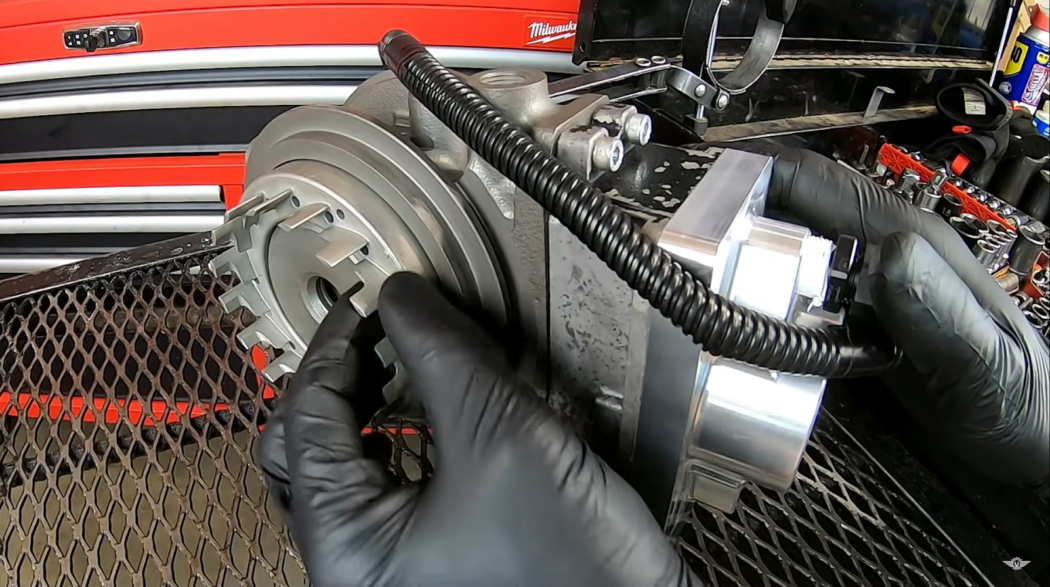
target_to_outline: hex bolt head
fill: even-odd
[[[724,108],[728,105],[729,99],[729,95],[724,93],[723,93],[718,96],[716,103],[716,107],[720,109]]]
[[[638,145],[644,145],[648,143],[652,134],[652,120],[648,115],[640,114],[633,114],[627,118],[624,130],[624,134],[628,141]]]
[[[623,143],[619,138],[603,136],[596,139],[592,153],[592,162],[596,168],[613,172],[618,171],[623,162],[625,150]]]

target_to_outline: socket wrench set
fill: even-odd
[[[957,176],[943,163],[888,143],[879,147],[877,159],[870,165],[863,160],[856,166],[859,171],[907,202],[941,217],[952,226],[985,268],[1012,297],[1032,325],[1050,339],[1050,243],[1050,229],[1043,223],[981,188]]]

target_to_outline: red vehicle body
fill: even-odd
[[[88,60],[115,54],[213,48],[326,45],[373,46],[384,33],[393,28],[406,29],[426,44],[436,46],[570,52],[574,43],[577,0],[536,0],[525,4],[517,0],[400,0],[388,4],[354,0],[329,1],[264,0],[147,0],[131,3],[110,0],[78,2],[55,0],[5,0],[0,10],[0,66],[57,59]],[[16,190],[79,187],[138,186],[217,183],[223,186],[224,202],[231,207],[239,199],[242,172],[233,162],[241,156],[232,154],[209,157],[175,157],[104,160],[64,160],[59,162],[0,164],[0,190]],[[63,30],[122,22],[138,23],[142,31],[142,44],[90,53],[66,49],[61,42]]]

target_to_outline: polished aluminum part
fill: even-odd
[[[773,372],[709,356],[655,310],[649,310],[648,345],[645,362],[635,459],[649,458],[660,444],[678,459],[669,506],[692,499],[726,511],[733,511],[743,483],[751,481],[782,492],[790,487],[817,414],[825,384],[824,379]],[[723,153],[663,229],[658,244],[692,272],[710,285],[711,290],[753,310],[784,320],[815,326],[841,322],[841,314],[826,313],[819,307],[824,298],[833,243],[810,234],[809,229],[761,217],[772,172],[771,158],[731,150]],[[687,422],[683,437],[655,438],[671,430],[657,422],[685,416]]]

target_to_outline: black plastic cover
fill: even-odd
[[[850,54],[907,53],[947,55],[995,60],[1012,0],[941,2],[934,0],[809,0],[799,3],[786,29],[780,47],[782,51]],[[574,60],[680,54],[688,0],[581,0]],[[742,53],[765,5],[765,0],[732,0],[720,10],[718,51],[732,55]],[[706,43],[706,38],[691,32],[684,35],[691,42]]]

